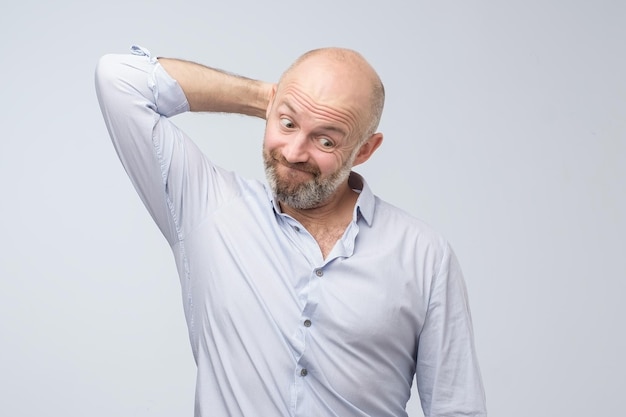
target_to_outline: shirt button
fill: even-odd
[[[304,377],[308,375],[308,372],[306,368],[302,368],[304,369],[301,369],[300,374],[303,378]]]
[[[307,319],[306,319],[303,324],[304,324],[305,327],[310,327],[312,323],[311,320]]]
[[[294,226],[293,229],[297,232],[301,231],[299,230],[301,229],[297,226]]]
[[[315,273],[318,277],[322,277],[324,274],[323,270],[320,268],[321,269],[317,269],[316,268]]]

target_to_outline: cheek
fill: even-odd
[[[272,131],[271,127],[267,126],[265,130],[263,141],[263,149],[266,153],[268,151],[276,148],[278,144],[277,137],[276,133]]]
[[[321,154],[323,155],[318,155],[315,159],[319,169],[322,175],[330,175],[337,171],[343,164],[343,160],[338,156],[334,154]]]
[[[276,125],[272,123],[268,122],[266,125],[264,137],[264,148],[273,149],[282,145],[284,141],[280,132]]]

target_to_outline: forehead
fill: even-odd
[[[334,100],[330,103],[326,100],[317,99],[308,94],[303,88],[297,85],[287,85],[282,90],[280,95],[277,95],[276,102],[278,112],[285,112],[300,119],[324,124],[328,129],[340,131],[346,134],[355,129],[359,122],[359,117],[358,112],[350,106]]]
[[[279,87],[296,86],[315,101],[329,105],[333,104],[340,106],[345,104],[361,107],[367,106],[370,91],[368,79],[361,66],[352,60],[340,60],[324,55],[315,55],[296,64],[286,72],[279,83]]]
[[[285,87],[281,96],[276,98],[276,112],[278,117],[286,117],[293,120],[296,124],[306,132],[318,134],[329,135],[339,144],[347,146],[353,143],[358,143],[362,135],[362,126],[358,112],[351,107],[334,103],[330,104],[317,101],[309,96],[296,86],[291,85]]]
[[[347,67],[323,60],[316,60],[310,59],[298,65],[285,74],[279,83],[275,99],[278,107],[282,106],[295,113],[306,114],[329,121],[336,121],[348,125],[350,130],[356,130],[366,116],[369,103],[369,98],[362,81],[353,75]]]

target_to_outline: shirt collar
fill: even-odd
[[[357,221],[359,215],[366,222],[368,226],[371,226],[375,210],[375,197],[364,178],[359,174],[353,171],[349,175],[348,183],[351,188],[359,194],[355,207],[354,220]]]

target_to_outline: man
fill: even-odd
[[[415,374],[425,416],[485,416],[484,394],[473,344],[471,320],[464,283],[457,260],[446,241],[426,225],[374,196],[362,177],[352,171],[352,167],[367,161],[381,144],[382,134],[376,132],[384,101],[384,89],[377,74],[361,55],[348,49],[328,48],[306,53],[287,70],[276,85],[248,79],[186,61],[152,57],[147,50],[133,46],[133,55],[105,55],[96,70],[96,85],[103,114],[117,152],[136,189],[173,250],[181,282],[184,309],[197,368],[196,416],[313,416],[403,416]],[[212,164],[169,118],[187,110],[236,113],[266,118],[263,154],[268,184],[245,179]],[[234,149],[244,149],[246,145],[230,137]]]

